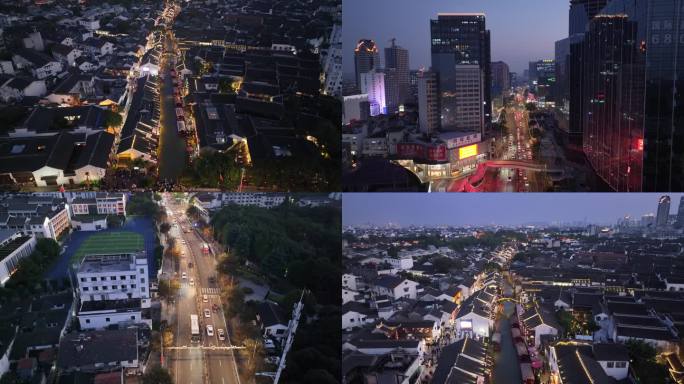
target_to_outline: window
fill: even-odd
[[[111,275],[110,280],[116,280],[116,276],[112,276]]]
[[[131,316],[131,320],[135,320],[137,318],[135,316]]]
[[[134,275],[130,275],[130,279],[134,279],[137,277]]]
[[[83,287],[83,291],[88,291],[89,289],[89,287]]]
[[[87,279],[82,277],[80,280],[81,282],[85,282]]]
[[[91,281],[97,281],[96,277],[91,277]]]
[[[99,279],[102,281],[106,281],[106,276],[105,278],[104,276]]]
[[[113,290],[118,289],[118,286],[116,285],[112,285],[112,289],[115,289]]]
[[[108,317],[104,320],[106,320],[106,322],[110,322],[110,318]]]
[[[93,288],[94,291],[98,291],[99,289],[99,287],[95,286]]]
[[[139,271],[140,273],[144,273],[144,268],[140,268]]]
[[[614,368],[614,362],[612,361],[608,361],[607,364],[607,368]]]
[[[122,276],[124,275],[120,276],[120,280],[126,280],[126,276]]]
[[[140,282],[143,283],[145,283],[145,279],[143,278],[141,278]]]
[[[87,319],[85,320],[86,324],[90,324],[90,319]]]
[[[109,288],[106,286],[102,286],[102,290],[106,290]]]
[[[136,285],[135,284],[131,284],[131,288],[134,288],[132,289],[136,288]]]
[[[141,287],[141,291],[144,292],[146,291],[145,287]]]
[[[621,361],[619,362],[615,362],[615,367],[618,368],[626,368],[627,364],[627,362]]]

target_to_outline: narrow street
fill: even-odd
[[[167,33],[164,39],[164,53],[162,57],[160,72],[163,78],[161,82],[160,91],[161,103],[159,153],[159,180],[175,183],[183,171],[185,165],[186,157],[185,140],[178,133],[175,110],[173,90],[173,80],[170,74],[170,70],[175,66],[176,59],[175,58],[173,38],[171,33]]]
[[[493,380],[493,384],[521,383],[522,379],[517,352],[512,337],[509,317],[515,313],[515,303],[510,301],[503,302],[503,310],[498,325],[501,335],[500,351],[495,353],[494,357]],[[503,278],[503,287],[504,297],[512,297],[512,288],[507,279]]]

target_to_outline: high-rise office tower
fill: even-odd
[[[495,97],[500,96],[511,88],[510,77],[511,79],[509,67],[505,62],[501,61],[491,62],[492,88],[492,95]]]
[[[584,33],[588,22],[604,8],[608,2],[608,0],[570,0],[569,23],[569,36]]]
[[[533,62],[530,62],[530,73],[532,73],[532,69],[534,69],[534,74],[529,76],[534,76],[534,80],[532,82],[532,88],[536,95],[538,100],[545,102],[552,99],[551,94],[552,90],[555,86],[556,78],[556,69],[554,60],[548,59],[544,59]]]
[[[679,229],[684,227],[684,196],[682,196],[679,203],[677,216],[676,219],[676,225]]]
[[[668,195],[664,195],[659,198],[656,220],[656,227],[662,227],[667,226],[669,218],[670,206],[671,199]]]
[[[396,45],[393,38],[390,47],[385,47],[385,87],[387,107],[388,113],[393,113],[399,111],[399,106],[404,104],[408,100],[409,94],[409,59],[408,50]]]
[[[684,191],[684,96],[684,35],[684,0],[613,0],[589,24],[582,48],[582,101],[583,149],[596,173],[615,191]]]
[[[360,74],[360,89],[362,94],[368,94],[368,101],[370,105],[370,115],[375,116],[387,113],[386,108],[385,91],[384,87],[385,83],[384,73],[374,70]]]
[[[356,84],[360,89],[361,83],[361,74],[366,73],[372,70],[378,70],[382,67],[380,65],[378,49],[374,41],[369,39],[362,39],[358,41],[354,54],[355,58],[355,64]]]
[[[431,52],[432,70],[436,72],[438,76],[440,94],[441,122],[441,130],[446,131],[476,131],[483,134],[485,129],[491,122],[491,83],[490,32],[486,28],[484,14],[449,13],[451,14],[438,14],[438,19],[430,21],[431,33]],[[457,111],[467,107],[458,105],[459,100],[463,100],[458,94],[457,85],[463,86],[463,78],[474,79],[480,77],[483,83],[479,87],[483,96],[481,109],[483,125],[477,129],[473,129],[470,116],[463,120]],[[473,66],[478,66],[481,76],[475,76],[473,72]],[[457,74],[459,70],[466,71],[462,74]]]
[[[437,77],[435,73],[431,71],[419,71],[417,79],[417,86],[419,117],[419,127],[420,131],[430,135],[439,129],[440,118],[439,99],[439,94]]]

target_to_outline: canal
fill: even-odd
[[[160,108],[161,108],[160,121],[159,160],[159,179],[163,181],[176,182],[184,169],[186,157],[185,140],[179,135],[177,130],[172,80],[169,71],[172,61],[169,61],[170,55],[165,55],[162,62],[164,77],[161,84],[160,95],[161,99]],[[173,52],[171,40],[167,37],[164,44],[167,52]]]
[[[500,351],[495,353],[494,359],[493,378],[493,383],[498,384],[521,383],[522,379],[517,352],[515,348],[511,332],[510,323],[510,318],[515,312],[515,303],[510,301],[505,301],[503,305],[503,312],[500,317],[499,326],[501,337]],[[512,297],[512,289],[505,278],[503,280],[504,296]]]

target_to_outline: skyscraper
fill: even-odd
[[[582,103],[583,149],[594,170],[615,191],[684,191],[684,91],[684,34],[684,0],[613,0],[590,22],[582,47]]]
[[[370,105],[370,115],[375,116],[386,113],[386,105],[384,83],[385,85],[384,73],[374,70],[360,74],[360,89],[362,94],[368,94],[368,101]]]
[[[679,229],[684,227],[684,197],[683,195],[680,199],[676,221],[676,225]]]
[[[466,78],[473,79],[473,66],[477,66],[481,74],[482,83],[480,88],[482,95],[482,108],[478,108],[484,116],[480,119],[484,125],[474,130],[482,134],[491,121],[491,82],[490,33],[485,26],[485,15],[480,13],[472,14],[457,14],[438,14],[438,19],[430,21],[431,35],[431,52],[432,70],[436,72],[438,76],[440,95],[440,107],[441,129],[445,131],[473,131],[470,116],[463,122],[458,111],[463,111],[464,106],[458,106],[459,99],[457,85],[464,83],[457,80]],[[465,71],[465,74],[456,74],[460,70]]]
[[[399,111],[399,106],[403,104],[408,100],[409,94],[409,61],[408,50],[396,45],[393,38],[390,47],[385,48],[385,87],[387,107],[388,113],[393,113]]]
[[[605,7],[609,0],[570,0],[569,23],[569,36],[584,33],[587,25],[591,19],[595,16]]]
[[[501,96],[505,92],[509,90],[511,86],[510,81],[510,73],[509,66],[505,62],[501,61],[491,62],[492,86],[492,94],[494,97]]]
[[[366,73],[372,70],[379,70],[381,66],[380,65],[378,49],[374,41],[369,39],[361,39],[357,44],[354,55],[355,55],[355,64],[356,84],[360,89],[361,83],[361,74]]]
[[[551,94],[552,89],[555,87],[556,77],[556,69],[554,60],[548,59],[544,59],[530,63],[530,72],[534,67],[534,79],[532,82],[532,87],[537,99],[543,102],[549,101],[552,99]]]
[[[429,134],[436,132],[439,128],[440,111],[439,106],[439,95],[437,77],[435,73],[430,71],[420,71],[418,74],[417,84],[418,92],[419,124],[420,131]]]
[[[660,197],[658,204],[658,207],[656,219],[656,227],[662,227],[667,226],[669,218],[670,206],[670,198],[667,194]]]

